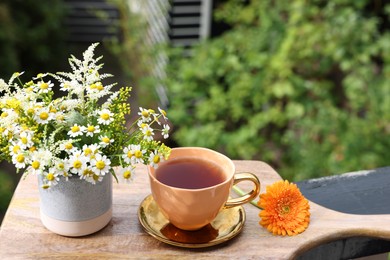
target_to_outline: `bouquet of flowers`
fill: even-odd
[[[126,180],[133,174],[136,164],[151,165],[156,168],[158,163],[169,156],[170,148],[166,146],[160,141],[155,140],[155,133],[160,132],[163,139],[169,137],[169,128],[165,111],[159,108],[157,112],[151,109],[140,108],[138,117],[132,125],[127,126],[127,118],[130,114],[130,105],[128,101],[130,94],[131,88],[123,87],[116,91],[111,90],[116,84],[103,84],[104,80],[112,75],[98,73],[104,64],[98,64],[102,57],[94,58],[94,50],[98,44],[92,44],[83,54],[82,61],[73,56],[69,60],[72,72],[61,72],[54,74],[47,73],[39,74],[29,82],[23,84],[20,77],[23,73],[15,73],[7,83],[0,78],[0,160],[6,160],[13,163],[17,170],[26,169],[28,173],[41,175],[43,179],[43,188],[48,188],[72,177],[76,176],[88,182],[95,183],[101,180],[107,174],[112,174],[117,178],[115,172],[119,172]],[[62,97],[55,97],[53,89],[55,86],[65,93]]]

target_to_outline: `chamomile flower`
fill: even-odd
[[[142,150],[141,145],[130,145],[130,151],[133,156],[131,158],[131,164],[143,164],[144,162],[144,161],[143,157],[146,152],[146,150]]]
[[[90,124],[86,127],[86,136],[93,137],[94,134],[96,134],[100,133],[100,129],[99,125],[95,125],[97,126]]]
[[[140,111],[141,112],[137,112],[139,113],[137,114],[141,116],[141,120],[144,122],[150,122],[152,119],[152,114],[150,109],[145,109],[141,107],[140,108],[139,107]]]
[[[81,175],[84,169],[86,168],[88,159],[84,156],[79,153],[80,152],[74,152],[69,158],[67,162],[67,166],[69,167],[71,173]]]
[[[65,142],[61,144],[60,145],[60,150],[67,152],[65,153],[71,154],[77,150],[77,148],[73,145],[71,140],[67,141],[69,142]]]
[[[10,154],[13,156],[18,154],[23,151],[22,150],[22,149],[19,144],[16,144],[14,143],[10,145],[9,148]]]
[[[48,185],[48,187],[50,187],[57,184],[59,180],[59,178],[58,173],[57,173],[55,168],[50,168],[48,172],[45,172],[43,173],[44,177],[44,184]]]
[[[20,133],[19,139],[18,143],[21,148],[24,149],[28,148],[34,145],[34,144],[32,140],[33,135],[31,131],[24,131]]]
[[[94,144],[90,145],[85,144],[82,148],[83,155],[84,155],[89,158],[92,159],[96,156],[95,155],[99,152],[99,146]]]
[[[27,154],[23,152],[15,154],[12,157],[12,162],[15,166],[16,168],[21,169],[25,168],[28,163],[29,163],[29,159]]]
[[[142,127],[143,139],[147,141],[153,141],[154,132],[153,127],[152,129],[149,125],[145,125],[147,126]]]
[[[83,126],[79,126],[78,124],[74,124],[70,129],[67,134],[71,137],[76,137],[82,135],[83,135],[84,130],[85,132],[85,127]]]
[[[168,124],[165,124],[163,127],[162,132],[163,138],[166,139],[169,137],[169,133],[170,127]]]
[[[149,160],[149,165],[154,168],[156,169],[158,168],[158,164],[162,161],[164,160],[164,156],[158,153],[158,151],[154,151],[150,153]]]
[[[167,114],[165,110],[164,110],[159,107],[158,108],[158,109],[160,113],[166,121],[168,118],[167,119]]]
[[[135,167],[131,165],[131,166],[123,168],[121,168],[118,170],[119,174],[120,177],[121,175],[123,179],[127,181],[130,181],[134,175],[135,173]]]
[[[40,124],[48,124],[50,120],[54,119],[53,118],[53,115],[50,111],[48,107],[45,107],[38,109],[34,115],[34,119]]]
[[[36,91],[39,93],[47,93],[53,89],[51,88],[55,85],[49,81],[47,82],[41,81],[36,84]]]
[[[109,145],[114,142],[114,139],[110,139],[109,137],[105,136],[100,136],[99,141],[100,139],[100,141],[99,145],[104,148],[108,146]]]
[[[130,164],[132,161],[132,159],[134,156],[132,148],[130,148],[134,145],[129,145],[129,146],[124,148],[123,151],[122,157],[125,163]]]
[[[59,161],[55,162],[55,172],[59,175],[57,176],[61,176],[67,181],[68,181],[70,173],[68,172],[70,172],[65,162],[61,160],[57,160]]]
[[[93,172],[98,175],[102,175],[104,176],[111,168],[110,166],[111,162],[107,157],[106,155],[99,154],[95,154],[97,155],[92,159],[90,163],[93,168]]]
[[[114,115],[110,110],[106,109],[104,109],[99,111],[98,110],[99,119],[98,117],[98,122],[99,124],[108,125],[115,120],[114,119],[113,117]]]

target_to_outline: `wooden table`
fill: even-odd
[[[150,194],[147,177],[146,168],[142,166],[138,170],[133,182],[129,184],[121,183],[114,183],[113,208],[113,219],[103,230],[89,236],[78,238],[63,237],[52,233],[42,226],[39,216],[39,200],[37,183],[35,177],[31,175],[19,183],[2,224],[0,232],[0,259],[61,259],[65,258],[100,259],[126,259],[130,258],[167,259],[178,258],[217,259],[235,258],[244,259],[293,259],[310,249],[322,244],[335,240],[350,237],[368,236],[386,240],[390,240],[390,214],[374,215],[353,215],[334,211],[323,207],[311,202],[311,224],[305,232],[295,237],[284,237],[274,236],[265,229],[259,226],[258,209],[249,204],[244,206],[247,216],[245,225],[241,233],[229,241],[213,247],[198,249],[179,248],[160,242],[146,233],[138,222],[137,211],[140,204],[145,197]],[[255,173],[262,182],[262,193],[266,186],[280,179],[279,175],[268,164],[258,161],[235,161],[237,171],[249,171]],[[242,189],[250,188],[242,185]]]

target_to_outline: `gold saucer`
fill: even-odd
[[[240,206],[221,210],[215,219],[211,223],[199,230],[193,231],[188,231],[182,230],[169,223],[169,222],[160,211],[151,194],[142,201],[138,211],[138,217],[141,224],[147,233],[159,240],[165,243],[179,247],[192,248],[197,248],[208,247],[228,241],[240,233],[245,222],[246,217],[244,208]]]

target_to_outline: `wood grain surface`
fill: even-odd
[[[146,196],[150,194],[146,168],[140,165],[133,180],[130,184],[122,183],[114,183],[113,210],[113,217],[110,223],[102,230],[94,234],[79,238],[63,237],[52,233],[42,226],[39,216],[39,198],[36,177],[31,175],[20,181],[2,224],[0,232],[0,259],[137,259],[142,258],[155,259],[183,259],[196,257],[196,259],[224,259],[228,258],[249,259],[293,259],[302,253],[312,248],[327,242],[348,237],[366,236],[390,240],[390,215],[354,215],[337,212],[323,207],[311,202],[311,222],[309,228],[300,235],[292,237],[284,237],[274,236],[265,229],[259,226],[258,209],[249,204],[244,206],[247,218],[242,233],[228,242],[213,247],[198,249],[192,249],[180,248],[165,244],[157,240],[146,233],[138,222],[137,213],[139,205]],[[265,192],[265,186],[277,181],[280,177],[275,170],[265,163],[260,161],[234,161],[238,172],[251,172],[256,174],[262,183],[261,191]],[[245,190],[251,189],[250,184],[239,186]]]

